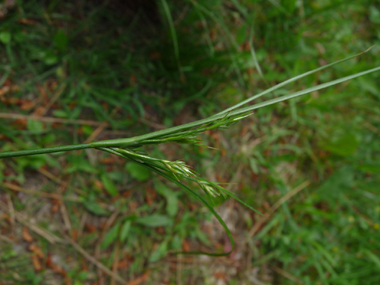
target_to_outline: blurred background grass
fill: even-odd
[[[130,162],[92,150],[0,160],[0,284],[115,284],[125,282],[131,284],[379,284],[380,193],[380,100],[379,73],[375,73],[305,97],[260,109],[251,117],[225,131],[212,131],[203,136],[204,142],[218,150],[189,146],[165,145],[151,147],[152,156],[186,161],[200,174],[212,180],[232,183],[228,188],[266,215],[260,216],[230,199],[217,201],[217,209],[233,233],[238,247],[230,256],[221,258],[172,255],[174,251],[230,249],[230,245],[223,231],[203,206],[169,183]],[[209,116],[288,78],[364,50],[380,41],[380,4],[373,0],[350,2],[336,1],[257,1],[253,0],[159,1],[78,0],[64,1],[8,1],[0,2],[0,151],[60,145],[137,135]],[[380,65],[378,44],[364,55],[304,79],[271,95],[278,96]]]

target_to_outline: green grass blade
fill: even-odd
[[[367,250],[364,251],[364,252],[369,258],[376,266],[380,271],[380,258],[376,255],[367,249]]]
[[[154,163],[150,164],[142,163],[136,160],[131,157],[126,156],[112,149],[108,148],[98,148],[98,149],[132,160],[166,178],[177,185],[183,189],[191,195],[192,195],[202,202],[214,216],[219,222],[225,230],[231,244],[231,250],[227,252],[217,253],[211,253],[198,251],[188,252],[176,252],[176,254],[194,254],[201,255],[216,256],[214,257],[221,256],[225,256],[230,254],[233,250],[235,246],[235,243],[233,239],[232,234],[223,220],[217,212],[213,208],[210,203],[197,193],[184,184],[179,181],[174,177],[163,171],[155,167],[156,166]]]
[[[367,49],[367,50],[355,55],[345,58],[315,69],[294,77],[274,86],[260,93],[241,102],[216,114],[215,116],[229,112],[242,106],[260,97],[269,93],[300,79],[307,76],[317,72],[331,67],[335,65],[351,59],[361,55],[369,51],[370,49],[371,48]]]
[[[335,85],[355,78],[374,72],[379,71],[380,67],[378,67],[358,73],[335,80],[322,84],[313,87],[300,91],[287,95],[276,98],[259,103],[230,112],[230,115],[234,115],[241,114],[266,106],[281,102],[287,100],[307,94],[316,91]]]
[[[267,83],[265,79],[261,68],[258,62],[255,50],[253,44],[253,36],[254,32],[253,27],[251,27],[250,38],[249,37],[250,50],[255,66],[261,78]]]
[[[179,52],[179,48],[177,36],[174,25],[173,19],[171,14],[170,9],[166,1],[167,0],[161,0],[162,5],[168,22],[171,36],[173,44],[174,52],[177,63],[181,76],[182,76],[182,72],[180,63]]]

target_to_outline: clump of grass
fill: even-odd
[[[307,72],[283,82],[237,104],[219,113],[197,121],[138,136],[127,138],[100,141],[96,142],[72,145],[6,152],[0,153],[0,158],[7,158],[21,156],[32,155],[93,148],[116,155],[135,162],[166,178],[200,200],[212,213],[218,220],[224,228],[232,244],[234,245],[232,235],[228,228],[222,219],[213,208],[210,199],[205,199],[197,192],[192,189],[190,185],[195,182],[207,195],[211,199],[219,195],[226,196],[231,196],[254,211],[259,212],[237,198],[232,192],[226,190],[219,184],[215,182],[209,181],[201,177],[182,161],[171,161],[163,159],[154,158],[148,154],[143,153],[138,150],[146,145],[168,143],[193,144],[199,144],[200,140],[197,136],[206,131],[214,129],[220,129],[227,128],[233,124],[251,115],[253,110],[297,97],[353,79],[374,72],[379,71],[380,67],[374,68],[312,87],[290,94],[244,107],[243,106],[258,98],[263,96],[301,78],[363,54],[360,53]],[[217,256],[227,255],[233,250],[233,246],[231,251],[221,253],[187,252],[190,253],[199,253]]]

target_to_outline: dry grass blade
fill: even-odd
[[[310,185],[310,181],[304,181],[304,182],[286,194],[281,198],[270,208],[268,212],[264,214],[264,215],[261,219],[257,221],[253,228],[249,231],[249,238],[251,238],[259,231],[261,227],[272,215],[280,206],[292,197],[305,188],[309,185]]]
[[[122,284],[128,285],[128,282],[126,281],[117,274],[116,274],[109,269],[104,265],[97,260],[88,253],[74,241],[70,238],[67,237],[66,239],[73,247],[73,248],[77,251],[85,258],[109,276],[117,281]]]

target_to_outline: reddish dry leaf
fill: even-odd
[[[22,18],[17,21],[17,22],[22,24],[29,25],[34,25],[35,23],[36,22],[32,19],[24,18]]]
[[[45,86],[39,85],[37,85],[37,88],[39,92],[43,99],[43,101],[46,105],[47,104],[49,100],[46,90]]]
[[[188,206],[191,211],[195,211],[198,207],[195,203],[189,202],[188,201]]]
[[[32,109],[35,105],[35,102],[34,102],[30,100],[21,100],[20,109],[23,110],[28,110]]]
[[[35,253],[36,256],[37,254],[37,257],[42,259],[43,257],[44,259],[44,254],[41,248],[39,247],[35,244],[31,244],[29,247],[29,250]]]
[[[41,106],[40,106],[36,108],[35,109],[33,113],[33,116],[35,116],[39,117],[43,115],[45,111],[45,108]]]
[[[92,233],[96,231],[98,229],[93,225],[91,225],[86,223],[84,226],[86,230],[90,233]]]
[[[95,180],[94,183],[95,187],[101,190],[105,189],[104,188],[104,187],[103,183],[99,180]]]
[[[250,45],[249,41],[247,41],[242,44],[241,45],[241,49],[245,51],[250,51]]]
[[[225,183],[228,181],[218,173],[216,173],[216,180],[220,183]]]
[[[128,190],[123,192],[122,191],[121,196],[128,198],[126,197],[129,197],[132,193],[132,191],[130,190]]]
[[[22,234],[23,239],[28,242],[32,242],[33,241],[33,237],[32,236],[29,232],[28,228],[27,227],[23,227]]]
[[[78,235],[78,230],[77,229],[73,229],[72,232],[72,239],[75,241],[77,241]]]
[[[147,271],[141,276],[132,281],[128,282],[128,285],[138,285],[144,282],[148,279],[150,274],[150,270]]]
[[[68,104],[68,108],[71,110],[75,108],[77,105],[77,103],[75,102],[70,103]]]
[[[49,81],[48,88],[50,92],[51,92],[55,91],[58,86],[58,82],[54,80],[50,82]]]
[[[157,52],[153,52],[150,54],[150,58],[153,59],[158,59],[162,56]]]
[[[36,271],[38,272],[42,270],[42,265],[37,255],[35,254],[34,253],[31,257],[33,266],[35,270]]]
[[[0,141],[3,141],[12,142],[12,140],[3,134],[0,134]]]
[[[104,109],[108,110],[109,106],[107,102],[103,102],[101,103],[104,108]]]
[[[122,258],[124,259],[119,260],[117,265],[117,269],[127,269],[129,265],[128,259],[126,258]]]
[[[135,75],[133,73],[130,77],[130,82],[131,86],[134,86],[135,85],[137,80]]]
[[[103,164],[111,164],[115,163],[115,157],[113,157],[109,156],[111,157],[106,157],[101,159],[100,162]]]
[[[10,87],[8,86],[4,86],[0,88],[0,97],[4,96],[5,95],[10,92]]]
[[[54,265],[52,260],[51,253],[48,253],[45,263],[46,267],[51,268],[52,268],[53,264]]]
[[[12,125],[19,130],[27,129],[26,128],[26,123],[27,125],[26,119],[18,119],[14,121],[13,121]]]
[[[149,187],[147,188],[147,192],[145,198],[145,199],[148,205],[152,205],[154,201],[154,198],[156,198],[157,194],[153,189],[154,188]]]
[[[55,122],[56,123],[52,123],[52,128],[59,128],[63,125],[60,123]]]
[[[159,227],[158,227],[154,230],[159,234],[164,234],[165,232],[165,228],[161,226]]]
[[[61,202],[59,200],[55,199],[52,200],[51,212],[54,213],[58,212],[59,208],[60,208]]]
[[[72,285],[72,282],[70,277],[66,276],[65,277],[64,281],[65,279],[65,285]]]
[[[247,125],[243,125],[242,130],[241,128],[240,135],[241,137],[245,136],[248,132],[249,131],[249,127]]]
[[[182,250],[185,252],[189,252],[191,248],[189,243],[185,238],[182,242]]]
[[[217,272],[216,272],[213,274],[216,279],[218,280],[222,280],[227,281],[226,275],[225,272],[219,272],[221,271]]]
[[[65,270],[61,267],[60,266],[53,263],[51,254],[49,252],[48,254],[45,263],[46,267],[52,269],[54,273],[56,273],[61,275],[65,277],[67,275]]]
[[[137,209],[139,205],[138,202],[134,201],[133,201],[129,203],[129,208],[131,212],[133,212]]]
[[[211,41],[214,41],[216,37],[216,29],[214,28],[213,27],[210,31],[210,37]]]

